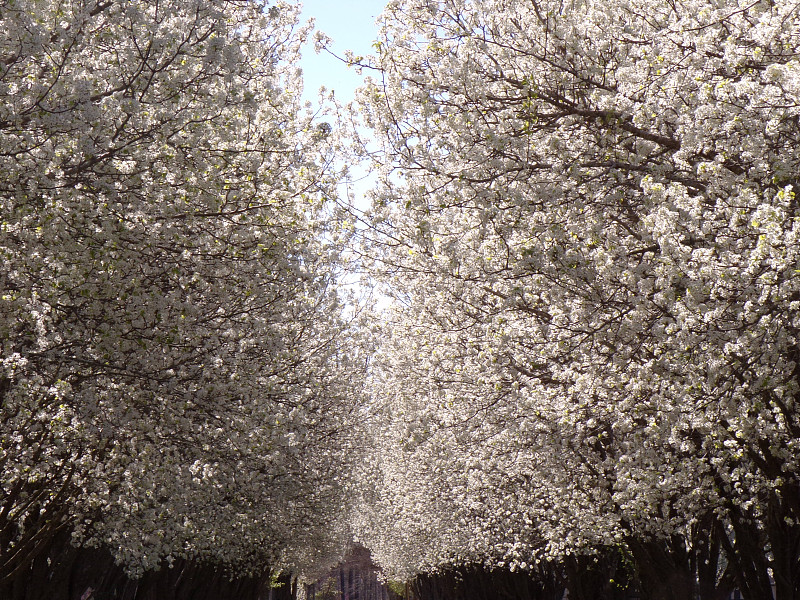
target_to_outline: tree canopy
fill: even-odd
[[[373,219],[366,243],[376,276],[393,300],[372,386],[381,424],[375,442],[384,464],[369,475],[375,486],[366,498],[361,536],[383,562],[404,573],[472,563],[524,570],[539,562],[622,549],[631,555],[641,578],[673,561],[693,589],[672,591],[681,598],[731,577],[747,597],[771,597],[769,579],[774,576],[779,598],[798,595],[798,395],[800,279],[798,180],[800,92],[800,15],[795,2],[627,1],[391,1],[371,66],[378,70],[361,93],[362,113],[381,144],[376,156],[383,178],[373,193]]]
[[[343,475],[354,456],[349,434],[360,373],[356,335],[337,289],[337,226],[327,202],[336,178],[329,161],[335,144],[302,106],[296,56],[308,30],[297,23],[297,8],[286,3],[202,0],[153,2],[7,0],[0,4],[0,235],[1,448],[0,575],[21,568],[61,528],[70,528],[76,542],[107,545],[134,574],[183,556],[199,556],[241,568],[314,562],[342,535],[328,526],[342,506]]]
[[[800,468],[800,3],[762,0],[390,0],[373,57],[350,57],[367,75],[357,102],[323,124],[302,101],[298,54],[309,33],[293,3],[256,0],[64,0],[0,0],[0,552],[0,582],[17,577],[56,535],[69,534],[76,545],[108,547],[132,575],[194,558],[249,574],[265,567],[309,572],[336,561],[352,536],[366,545],[389,575],[425,583],[440,574],[482,583],[483,572],[541,598],[568,590],[571,598],[618,598],[629,585],[650,599],[723,598],[735,587],[754,599],[800,597]],[[361,141],[377,177],[366,216],[339,198],[338,187]],[[385,297],[370,313],[345,291],[359,274]]]

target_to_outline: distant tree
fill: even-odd
[[[70,531],[76,543],[107,545],[133,575],[183,556],[244,568],[322,561],[339,540],[335,525],[349,462],[356,458],[349,437],[363,364],[337,285],[337,226],[326,200],[334,192],[335,174],[329,167],[334,138],[316,126],[301,104],[296,59],[307,30],[298,27],[298,8],[280,1],[164,0],[157,2],[3,0],[0,4],[0,496],[0,581],[20,573],[60,530]]]
[[[796,408],[800,389],[800,62],[800,9],[793,1],[539,0],[400,0],[389,4],[372,66],[379,71],[361,93],[364,118],[379,136],[382,179],[374,192],[371,249],[375,274],[393,300],[381,353],[374,363],[376,409],[386,423],[376,440],[384,464],[366,477],[375,483],[361,516],[364,539],[380,563],[405,573],[470,562],[524,569],[534,563],[617,549],[632,561],[641,581],[672,581],[675,585],[642,589],[653,597],[697,593],[709,598],[723,593],[734,581],[749,598],[770,598],[770,572],[780,598],[800,598],[800,411]]]

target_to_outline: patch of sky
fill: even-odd
[[[323,32],[330,40],[325,49],[316,53],[313,34],[303,51],[301,65],[304,83],[304,99],[317,107],[320,102],[320,87],[332,93],[337,103],[344,107],[353,101],[356,89],[363,84],[365,73],[361,73],[356,67],[348,65],[345,59],[349,51],[354,56],[366,56],[374,53],[373,45],[378,33],[377,21],[388,0],[305,0],[302,4],[301,20],[315,19],[314,29]],[[366,165],[348,165],[349,177],[339,187],[339,201],[348,205],[351,214],[361,229],[366,226],[364,215],[370,205],[366,194],[375,184],[375,179]],[[368,141],[370,133],[359,129],[359,135]],[[367,291],[354,281],[356,288],[360,288],[362,293]]]

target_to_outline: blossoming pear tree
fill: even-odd
[[[242,569],[315,564],[344,539],[335,527],[349,462],[357,456],[349,436],[363,364],[348,307],[337,290],[339,231],[329,203],[336,176],[330,165],[336,138],[303,108],[296,59],[308,29],[298,26],[298,7],[282,2],[202,0],[119,1],[115,0],[3,0],[0,4],[0,494],[0,578],[14,578],[61,531],[70,531],[75,542],[108,546],[133,575],[178,558],[197,558]]]
[[[634,561],[640,582],[674,580],[673,590],[641,591],[675,598],[739,587],[746,597],[771,597],[770,578],[780,598],[800,595],[800,474],[798,470],[800,366],[800,61],[800,6],[767,0],[602,0],[393,0],[387,7],[371,67],[376,70],[361,96],[364,120],[378,135],[381,179],[373,194],[373,219],[367,242],[375,275],[394,299],[382,352],[374,364],[378,412],[387,418],[375,441],[388,460],[369,476],[377,502],[364,511],[363,535],[383,563],[406,573],[470,561],[516,568],[614,549]],[[428,553],[408,552],[429,531]],[[419,499],[439,497],[448,510],[422,505]]]

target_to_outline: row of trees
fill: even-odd
[[[403,578],[420,573],[471,581],[473,568],[500,583],[508,570],[526,572],[540,584],[540,598],[567,588],[571,598],[611,598],[627,585],[649,598],[722,598],[736,586],[749,599],[779,598],[800,598],[800,482],[798,478],[800,335],[800,12],[797,3],[766,0],[443,0],[390,2],[371,66],[378,70],[361,92],[361,114],[375,133],[380,181],[373,193],[373,213],[364,230],[366,258],[391,302],[371,381],[378,466],[367,471],[358,535],[382,564]]]
[[[282,2],[207,0],[161,0],[157,2],[3,0],[0,4],[0,524],[0,585],[30,585],[37,558],[48,556],[66,531],[73,543],[109,548],[131,576],[188,559],[259,575],[266,566],[301,569],[329,563],[346,540],[342,517],[348,473],[358,454],[352,443],[364,362],[354,314],[336,283],[341,270],[339,221],[328,201],[337,177],[331,163],[335,142],[300,101],[301,83],[295,62],[309,29],[298,25],[298,7]]]
[[[768,0],[393,0],[387,7],[364,89],[349,115],[373,130],[369,147],[378,178],[370,210],[350,239],[352,216],[335,202],[339,171],[363,129],[326,126],[301,104],[297,55],[309,29],[298,25],[297,6],[257,0],[162,0],[150,3],[109,0],[0,0],[0,596],[62,553],[64,541],[107,550],[133,577],[175,564],[174,573],[203,573],[207,565],[254,576],[241,585],[260,590],[266,568],[303,571],[314,576],[339,557],[353,531],[393,578],[413,578],[418,594],[456,595],[493,589],[528,597],[616,598],[637,586],[648,598],[721,598],[736,586],[750,599],[800,597],[800,414],[796,404],[800,386],[800,5]],[[353,259],[390,300],[370,319],[344,291]],[[150,577],[152,587],[176,585],[179,577]]]

